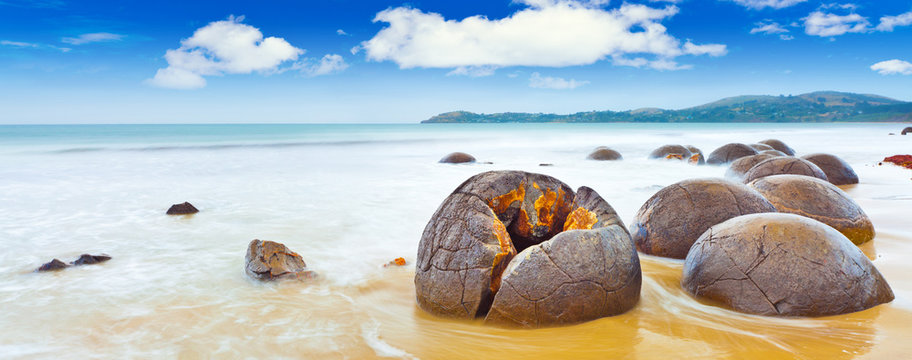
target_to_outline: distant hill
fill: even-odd
[[[506,123],[511,122],[530,123],[553,122],[581,123],[618,122],[778,122],[782,123],[803,122],[903,122],[912,121],[912,102],[905,102],[877,95],[823,91],[793,96],[740,96],[727,98],[695,107],[678,110],[667,110],[656,108],[646,108],[620,112],[610,111],[598,111],[582,112],[566,115],[535,113],[505,113],[483,114],[461,111],[443,113],[421,122],[424,123]]]

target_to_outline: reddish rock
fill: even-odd
[[[912,169],[912,155],[895,155],[893,156],[887,157],[882,161],[891,163],[907,168]]]

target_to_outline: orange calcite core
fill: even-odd
[[[561,193],[559,197],[557,193],[546,188],[536,201],[534,203],[534,208],[536,209],[538,217],[537,225],[550,227],[553,221],[554,212],[552,212],[552,208],[557,202],[562,200],[563,191],[559,190]],[[534,188],[541,190],[537,184],[533,183]]]
[[[596,214],[582,207],[579,207],[569,214],[564,225],[563,231],[574,230],[587,230],[592,228],[598,221]]]
[[[689,158],[688,162],[692,164],[698,164],[700,159],[700,154],[694,154]]]
[[[683,160],[683,155],[681,154],[669,154],[665,156],[665,159],[672,159]]]
[[[489,205],[497,215],[503,214],[510,206],[514,201],[523,201],[525,194],[525,184],[520,182],[520,185],[515,189],[505,194],[495,197],[489,201]]]
[[[506,228],[503,223],[495,218],[493,225],[493,232],[499,243],[501,251],[496,254],[495,255],[492,266],[491,285],[490,285],[492,293],[496,293],[499,289],[501,282],[501,276],[510,260],[517,254]]]

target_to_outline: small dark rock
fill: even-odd
[[[554,164],[548,163],[540,163],[539,166],[545,167],[549,167],[554,166]]]
[[[477,160],[473,156],[466,153],[460,152],[453,152],[440,159],[438,163],[450,163],[454,164],[459,163],[473,163]]]
[[[111,257],[107,255],[101,254],[103,255],[98,255],[82,254],[79,258],[70,263],[75,266],[95,264],[107,261],[111,259]]]
[[[61,270],[69,266],[60,260],[55,258],[50,262],[44,264],[35,271],[39,272],[56,271]]]
[[[181,215],[194,214],[200,211],[188,202],[184,202],[184,203],[172,205],[166,212],[167,215]]]

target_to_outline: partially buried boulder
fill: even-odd
[[[834,185],[822,180],[806,176],[790,175],[775,175],[766,177],[753,181],[749,185],[760,193],[774,205],[779,212],[788,213],[804,216],[823,222],[839,231],[855,244],[861,244],[874,239],[875,231],[872,222],[859,205],[855,202],[844,192]]]
[[[905,135],[911,133],[912,133],[912,127],[907,127],[902,130],[901,135]]]
[[[758,151],[747,145],[739,143],[729,143],[713,151],[709,156],[706,163],[713,165],[728,164],[740,158],[758,154]]]
[[[96,264],[110,260],[112,257],[104,254],[98,255],[82,254],[79,258],[71,263],[71,264],[75,266]]]
[[[685,290],[698,298],[712,301],[737,311],[754,314],[780,316],[829,316],[859,311],[894,300],[893,292],[880,273],[860,250],[836,230],[815,220],[791,214],[754,214],[735,218],[714,226],[703,234],[693,246],[684,263],[682,285]]]
[[[625,311],[622,307],[632,300],[626,294],[624,304],[605,303],[607,292],[603,291],[601,296],[575,289],[571,297],[556,295],[533,300],[540,306],[564,306],[569,309],[565,318],[550,318],[544,313],[526,312],[524,307],[508,295],[500,295],[505,286],[526,287],[549,286],[554,284],[547,269],[515,265],[510,267],[516,282],[502,286],[502,275],[518,252],[533,248],[552,239],[566,238],[546,248],[599,250],[608,247],[617,254],[623,254],[616,242],[630,241],[612,208],[590,189],[581,187],[577,195],[565,183],[545,175],[515,171],[491,171],[472,176],[446,198],[429,221],[419,242],[415,279],[416,296],[419,307],[435,315],[460,318],[488,317],[491,323],[525,326],[543,326],[582,321]],[[633,267],[612,267],[608,276],[596,269],[608,269],[601,265],[592,263],[589,257],[569,258],[556,255],[551,257],[562,270],[581,266],[591,270],[585,279],[608,285],[600,276],[611,278],[622,277]],[[541,280],[541,284],[519,281],[524,276],[532,276]],[[638,298],[639,280],[635,282]],[[490,310],[495,302],[498,311]],[[547,294],[552,291],[535,288]],[[617,288],[619,295],[626,293]],[[586,236],[571,235],[577,232]],[[639,273],[638,261],[635,270]]]
[[[794,156],[795,152],[793,149],[783,142],[779,140],[775,139],[769,139],[758,142],[761,144],[769,145],[774,149],[782,152],[789,156]]]
[[[51,261],[42,265],[34,271],[39,272],[56,271],[64,269],[70,266],[60,260],[55,258]]]
[[[825,174],[829,182],[835,185],[843,185],[858,184],[859,180],[858,176],[850,165],[840,158],[834,155],[821,153],[817,153],[800,157],[818,166]]]
[[[827,181],[827,177],[821,169],[809,161],[800,158],[790,157],[777,157],[765,160],[752,167],[744,176],[743,183],[748,183],[752,181],[766,176],[787,174],[800,175],[818,178]]]
[[[751,168],[757,164],[765,160],[776,157],[775,155],[760,153],[760,154],[743,157],[736,160],[731,163],[725,175],[728,178],[732,178],[740,181]]]
[[[642,277],[637,253],[623,224],[611,206],[590,188],[582,187],[577,191],[574,203],[574,212],[569,215],[564,225],[564,231],[549,240],[525,249],[512,259],[503,274],[500,289],[486,318],[486,322],[527,328],[578,323],[623,313],[635,306],[639,299]]]
[[[760,194],[744,185],[720,179],[693,179],[683,181],[664,188],[651,197],[639,210],[630,229],[630,233],[637,249],[646,254],[679,259],[683,259],[696,239],[711,226],[741,215],[765,212],[776,212],[775,207]]]
[[[460,152],[453,152],[440,159],[438,162],[441,163],[473,163],[477,161],[473,156],[466,153]]]
[[[194,214],[200,211],[198,209],[188,202],[184,202],[184,203],[172,205],[166,212],[167,215],[183,215]]]
[[[308,270],[306,264],[300,255],[288,249],[285,245],[275,242],[255,239],[250,242],[245,259],[246,264],[245,269],[247,274],[254,279],[266,281],[285,279],[310,279],[317,275],[312,271]]]
[[[622,155],[618,152],[610,148],[602,146],[599,146],[592,151],[587,157],[588,161],[589,160],[609,161],[614,160],[622,160]]]

